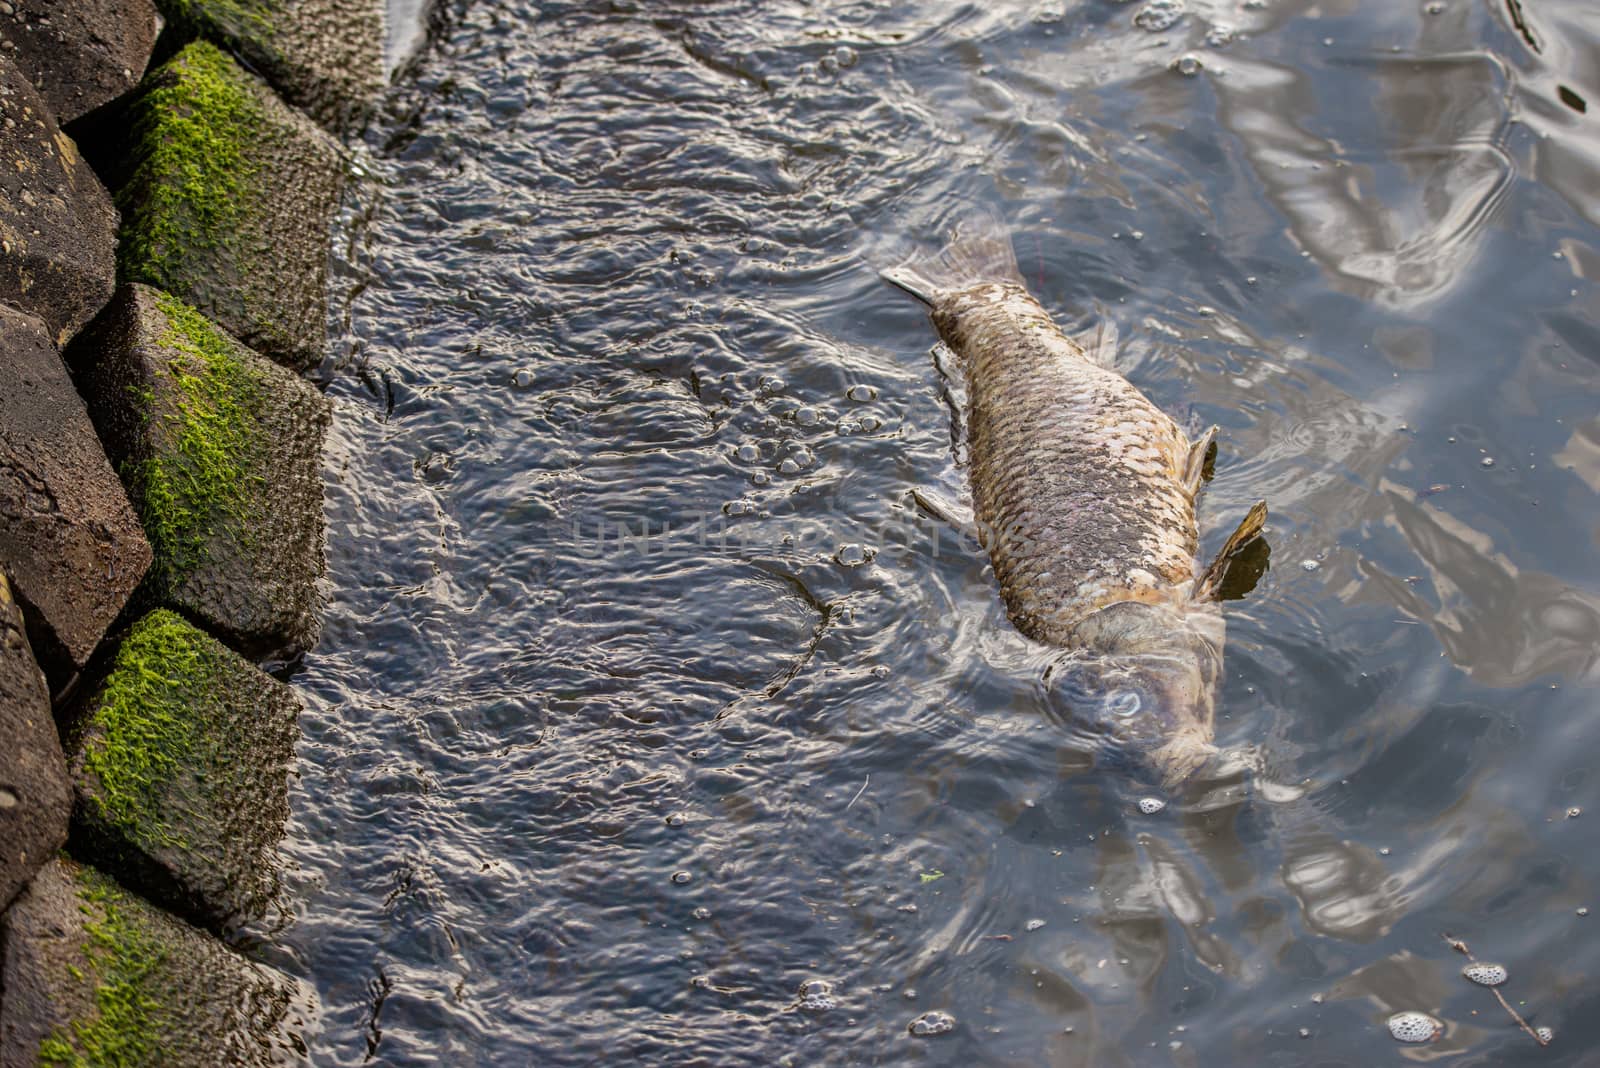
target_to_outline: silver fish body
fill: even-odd
[[[1115,745],[1171,787],[1190,775],[1214,754],[1214,712],[1224,637],[1223,615],[1213,596],[1214,571],[1197,568],[1198,533],[1195,503],[1209,435],[1197,443],[1121,374],[1097,362],[1061,330],[1022,284],[1005,234],[970,224],[938,258],[913,261],[885,275],[927,303],[940,336],[958,358],[966,380],[970,488],[980,535],[990,556],[1009,618],[1028,638],[1066,650],[1053,672],[1052,695],[1104,730]],[[1229,552],[1258,533],[1264,507],[1229,542]]]

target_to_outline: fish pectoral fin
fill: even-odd
[[[1101,368],[1114,369],[1120,343],[1118,324],[1106,312],[1103,307],[1097,307],[1096,327],[1081,333],[1073,338],[1083,350],[1085,357]]]
[[[1218,428],[1214,423],[1196,440],[1190,446],[1182,474],[1182,480],[1192,498],[1197,495],[1202,482],[1209,478],[1209,470],[1214,461]]]
[[[913,486],[911,493],[914,502],[923,512],[944,523],[964,536],[981,544],[976,518],[971,508],[959,501],[951,498],[936,490]]]
[[[1255,547],[1266,550],[1263,530],[1268,514],[1265,501],[1258,501],[1252,506],[1195,584],[1192,595],[1194,601],[1224,599],[1224,585],[1236,569],[1248,584],[1242,592],[1234,592],[1234,597],[1241,597],[1254,587],[1255,582],[1265,570],[1270,551],[1260,552],[1253,551]],[[1239,567],[1250,561],[1251,567]],[[1229,587],[1236,587],[1238,583],[1230,583]]]

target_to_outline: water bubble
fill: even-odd
[[[871,558],[871,554],[866,547],[858,543],[847,543],[840,546],[835,555],[836,562],[845,567],[856,567],[865,563]]]
[[[1130,237],[1135,241],[1142,241],[1145,235],[1143,231],[1135,229],[1135,230],[1130,231]]]
[[[680,870],[672,874],[671,880],[674,884],[681,885],[689,883],[692,879],[692,873]]]
[[[1133,19],[1135,25],[1150,32],[1161,32],[1176,24],[1187,13],[1183,0],[1152,0],[1134,14]]]
[[[862,430],[869,433],[878,429],[881,425],[881,420],[872,415],[865,415],[860,418],[859,423]]]
[[[1312,559],[1301,560],[1300,566],[1302,570],[1309,573],[1318,571],[1320,568],[1320,563]]]
[[[756,462],[760,460],[761,456],[761,452],[760,447],[756,444],[747,442],[739,446],[736,452],[738,459],[744,462]]]
[[[1025,930],[1031,932],[1036,931],[1046,926],[1046,920],[1038,918],[1033,918],[1025,922]]]
[[[724,503],[722,511],[728,516],[735,517],[751,514],[755,509],[754,503],[746,499],[740,499]]]
[[[525,368],[520,368],[513,373],[513,381],[516,387],[523,389],[530,387],[534,381],[534,375],[531,369]]]
[[[801,1011],[815,1013],[825,1012],[837,1008],[837,1002],[833,995],[832,983],[824,979],[809,979],[801,983],[799,990],[799,999],[796,1006]]]
[[[682,813],[671,813],[664,818],[664,822],[670,827],[681,827],[687,823],[687,816]]]
[[[921,1037],[932,1037],[948,1034],[955,1029],[956,1021],[952,1015],[942,1011],[934,1010],[921,1014],[910,1022],[908,1029],[911,1035]]]
[[[1579,817],[1582,815],[1582,811],[1580,807],[1574,806],[1567,809],[1566,814],[1565,813],[1567,819],[1574,819]]]
[[[1494,458],[1486,456],[1480,460],[1480,466],[1487,468],[1494,466],[1495,462]]]
[[[1173,61],[1168,68],[1185,77],[1193,77],[1199,74],[1203,68],[1201,60],[1193,54],[1184,54]]]
[[[1207,32],[1204,39],[1207,46],[1214,48],[1221,48],[1233,42],[1235,32],[1231,27],[1223,25],[1214,25]]]
[[[1311,996],[1311,1002],[1314,1004],[1321,1005],[1324,1001],[1324,995],[1320,993],[1316,993]]]
[[[1379,855],[1386,857],[1391,855],[1391,849],[1387,847],[1383,847],[1378,850]]]
[[[778,467],[779,474],[790,475],[798,474],[804,469],[804,465],[792,456],[781,461]]]
[[[695,908],[691,914],[693,918],[701,920],[709,919],[712,914],[709,908],[701,906]]]
[[[854,66],[858,60],[858,54],[854,49],[848,46],[842,46],[835,50],[834,57],[836,61],[841,68],[849,68]]]
[[[803,427],[814,427],[821,421],[821,415],[815,407],[803,406],[795,411],[793,417],[796,423]]]
[[[835,55],[829,54],[820,58],[817,65],[823,72],[831,74],[836,73],[839,69],[838,61]]]
[[[856,402],[868,402],[877,398],[878,392],[875,387],[864,384],[857,384],[851,386],[847,391],[847,398]]]
[[[1504,966],[1496,963],[1480,962],[1474,962],[1463,968],[1463,975],[1471,981],[1477,984],[1491,987],[1500,985],[1508,979],[1508,971]]]
[[[1580,917],[1587,917],[1589,914],[1589,909],[1586,907],[1580,907],[1576,909],[1576,915]]]
[[[757,485],[765,485],[769,483],[771,479],[770,474],[763,470],[758,470],[751,473],[751,481]]]
[[[1254,286],[1259,282],[1256,276],[1248,276],[1245,280],[1247,285]]]
[[[1298,1037],[1302,1039],[1309,1039],[1312,1037],[1312,1033],[1310,1029],[1302,1027],[1298,1032]]]
[[[1421,1043],[1434,1041],[1443,1031],[1442,1023],[1430,1016],[1421,1012],[1408,1011],[1397,1013],[1389,1017],[1387,1022],[1390,1033],[1398,1041],[1406,1043]]]
[[[1142,814],[1151,815],[1160,813],[1166,806],[1166,802],[1160,798],[1152,797],[1143,797],[1138,800],[1137,807]]]

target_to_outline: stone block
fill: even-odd
[[[70,138],[61,132],[47,104],[19,68],[0,52],[0,300],[44,320],[56,345],[61,345],[101,308],[114,290],[117,217],[111,199]]]
[[[0,305],[0,362],[6,386],[0,390],[0,570],[7,572],[23,611],[33,650],[53,687],[60,689],[84,665],[143,578],[152,553],[119,479],[107,460],[84,405],[41,322]]]
[[[0,986],[5,990],[0,1012],[0,1064],[7,1068],[47,1066],[115,1066],[119,1068],[248,1068],[307,1063],[306,1034],[315,1023],[315,1001],[304,985],[270,968],[243,958],[209,935],[158,910],[93,869],[59,858],[46,866],[6,914],[0,932]]]
[[[106,673],[90,690],[68,733],[67,759],[75,797],[72,850],[140,894],[194,923],[224,935],[267,913],[278,890],[278,849],[288,815],[287,780],[296,742],[299,705],[292,691],[170,611],[158,610],[137,621],[110,651]]]
[[[116,195],[124,221],[118,253],[122,279],[157,286],[188,302],[253,349],[297,370],[314,365],[322,358],[326,333],[326,273],[329,234],[344,176],[345,162],[341,148],[309,119],[282,103],[266,85],[208,42],[197,41],[149,74],[129,106],[129,145]]]
[[[161,25],[153,0],[8,0],[0,6],[0,45],[35,86],[60,123],[65,124],[133,89],[143,74]]]
[[[65,842],[71,802],[64,761],[44,677],[34,661],[23,630],[21,614],[13,600],[7,580],[0,573],[0,911],[4,908]]]
[[[316,582],[323,569],[323,515],[320,451],[331,407],[316,389],[287,370],[256,355],[175,297],[143,285],[126,285],[68,353],[104,446],[120,472],[155,552],[139,603],[175,607],[250,655],[292,657],[315,643],[318,628]]]

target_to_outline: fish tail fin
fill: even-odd
[[[883,278],[931,307],[943,296],[986,283],[1023,285],[1009,234],[1002,221],[990,211],[980,210],[967,215],[957,225],[948,244],[939,252],[920,252],[881,272]]]

